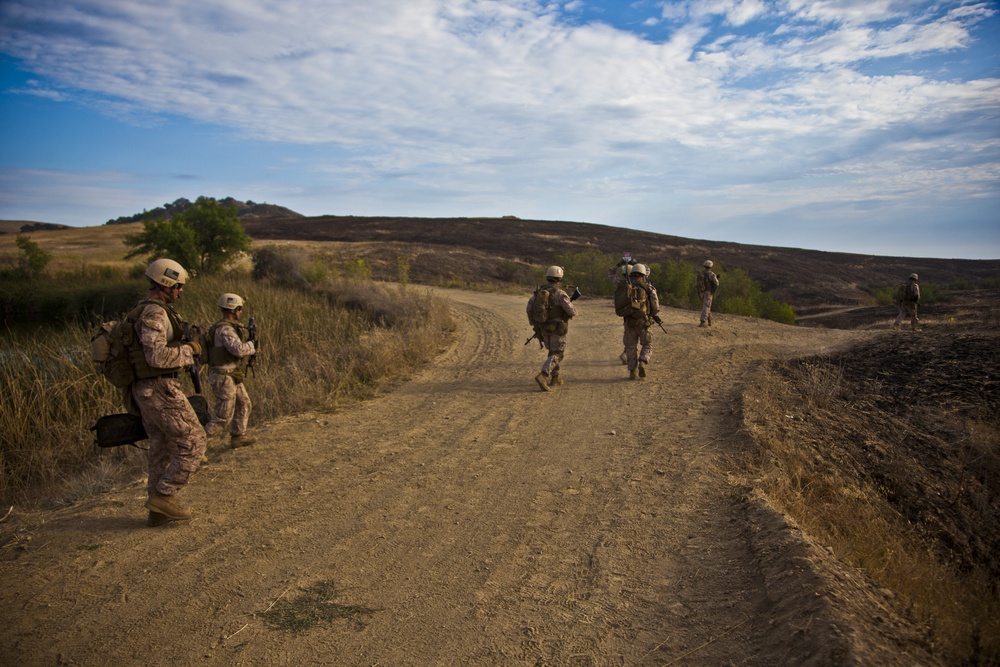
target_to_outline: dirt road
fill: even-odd
[[[525,346],[524,297],[449,291],[459,328],[456,342],[436,362],[388,394],[334,414],[310,414],[266,425],[252,448],[215,453],[183,495],[198,515],[192,522],[146,528],[141,484],[59,511],[5,521],[0,567],[3,579],[0,660],[3,664],[414,665],[702,665],[843,664],[850,649],[849,629],[837,624],[795,531],[730,482],[731,456],[746,444],[736,427],[732,404],[741,379],[759,360],[831,349],[868,334],[792,327],[721,315],[713,329],[698,329],[694,312],[666,311],[667,334],[656,329],[649,379],[630,383],[619,361],[621,324],[607,301],[583,301],[571,327],[562,388],[542,394],[532,379],[543,359],[535,343]],[[295,632],[291,627],[310,613],[336,616]]]

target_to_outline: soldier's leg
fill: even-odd
[[[638,341],[641,346],[641,349],[638,356],[638,361],[645,363],[650,361],[652,350],[652,334],[649,327],[642,327],[638,333]]]
[[[188,481],[191,475],[198,469],[206,448],[206,435],[192,407],[183,392],[177,379],[158,382],[152,402],[155,406],[151,420],[169,444],[170,459],[155,485],[155,491],[161,495],[170,496],[175,495]]]
[[[542,372],[550,376],[558,374],[560,363],[563,357],[566,343],[566,336],[556,334],[552,334],[547,337],[546,347],[548,348],[549,354],[542,368]]]
[[[630,372],[636,369],[638,362],[637,346],[639,338],[638,329],[629,325],[625,325],[623,337],[627,360],[627,366]]]
[[[710,312],[712,300],[712,294],[707,294],[702,297],[702,304],[703,306],[700,317],[700,321],[701,325],[706,326],[710,317]]]
[[[232,435],[242,436],[246,433],[248,421],[252,407],[250,399],[245,387],[245,383],[241,383],[235,384],[235,410],[230,431]]]
[[[230,376],[222,373],[210,372],[209,377],[209,383],[215,397],[215,403],[212,418],[205,429],[210,437],[224,432],[234,418],[237,401],[237,392],[235,383]]]

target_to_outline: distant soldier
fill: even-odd
[[[699,327],[708,327],[712,326],[711,308],[714,294],[718,288],[719,284],[719,277],[710,269],[714,266],[712,260],[706,260],[703,264],[703,271],[697,274],[696,285],[698,296],[702,303],[702,308]]]
[[[915,273],[911,273],[908,282],[900,285],[896,294],[896,302],[898,309],[897,317],[894,323],[894,328],[898,328],[905,318],[909,318],[912,330],[918,330],[919,321],[918,316],[918,305],[920,298],[920,288],[918,282],[918,275]]]
[[[230,426],[230,448],[236,448],[251,445],[257,440],[246,434],[248,422],[252,405],[244,384],[244,372],[240,361],[252,357],[256,352],[255,342],[247,340],[247,331],[239,322],[245,302],[238,294],[227,293],[220,296],[217,303],[222,313],[222,318],[211,327],[207,339],[210,345],[207,352],[209,367],[208,380],[216,400],[212,418],[206,428],[210,438],[223,433]]]
[[[560,364],[564,356],[569,320],[577,314],[573,301],[580,295],[578,289],[571,298],[559,285],[565,272],[560,266],[550,266],[546,272],[547,285],[540,287],[529,300],[526,309],[529,322],[548,353],[539,373],[535,377],[536,382],[543,391],[550,391],[552,386],[562,385],[563,381],[560,376]]]
[[[188,275],[181,265],[171,259],[156,259],[144,272],[150,283],[150,290],[145,300],[137,304],[134,328],[139,345],[129,354],[137,377],[127,395],[138,409],[149,440],[147,498],[145,506],[149,511],[148,524],[154,527],[170,521],[190,519],[193,514],[176,500],[176,496],[198,469],[206,447],[206,434],[181,386],[178,376],[181,369],[193,365],[202,351],[197,341],[182,342],[183,323],[171,304],[179,299]]]
[[[623,339],[630,379],[634,380],[646,377],[646,367],[650,360],[652,349],[652,336],[650,329],[653,322],[663,323],[659,316],[659,302],[655,287],[648,281],[649,269],[641,263],[627,264],[624,259],[618,266],[629,266],[627,279],[618,281],[615,296],[615,306],[616,314],[622,317],[624,330]]]

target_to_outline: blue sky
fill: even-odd
[[[599,223],[695,238],[881,255],[1000,258],[1000,3],[955,0],[700,0],[696,1],[358,0],[1,0],[0,10],[0,217],[89,226],[185,197],[231,197],[283,205],[306,215],[504,216]]]

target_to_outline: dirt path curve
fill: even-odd
[[[448,291],[459,326],[457,341],[437,361],[385,396],[333,414],[309,414],[266,425],[256,447],[214,454],[184,494],[199,516],[187,524],[145,528],[141,485],[69,508],[3,523],[0,661],[5,664],[418,665],[550,665],[775,664],[836,650],[836,634],[811,617],[823,610],[785,609],[769,583],[768,560],[790,558],[780,573],[801,588],[810,581],[790,555],[761,553],[746,503],[727,479],[730,455],[742,444],[730,410],[740,380],[761,359],[828,350],[862,334],[790,327],[722,315],[714,329],[698,329],[690,312],[667,311],[667,333],[656,331],[649,379],[630,383],[619,361],[621,324],[608,302],[583,300],[569,335],[563,386],[546,395],[531,380],[542,360],[536,344],[522,345],[527,333],[523,297]],[[303,597],[319,583],[345,616],[296,633],[272,626],[265,615]]]

